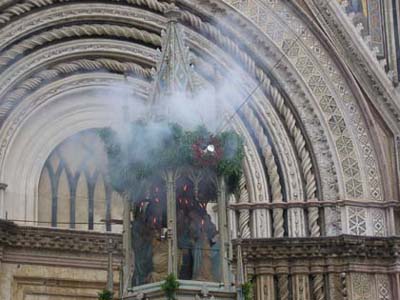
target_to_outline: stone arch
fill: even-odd
[[[9,121],[4,124],[2,155],[0,164],[3,170],[14,170],[10,172],[1,172],[2,176],[1,180],[9,183],[6,194],[5,209],[9,217],[17,220],[38,221],[38,191],[40,178],[46,161],[55,148],[71,136],[88,129],[112,126],[118,126],[121,119],[121,103],[114,103],[96,99],[96,94],[107,92],[110,87],[120,84],[123,79],[120,75],[104,74],[97,74],[88,79],[85,75],[76,75],[63,80],[55,81],[49,86],[45,86],[29,96],[10,116]],[[249,189],[255,202],[260,201],[268,201],[268,194],[263,190],[267,189],[262,169],[262,165],[257,156],[253,155],[246,160],[247,172],[249,179]],[[248,151],[255,153],[255,148],[243,125],[235,121],[234,126],[245,138]],[[139,79],[129,79],[132,90],[138,90],[140,95],[141,91],[148,88],[147,83]],[[269,219],[265,219],[263,225],[257,231],[256,236],[265,237],[269,236],[267,231]],[[21,165],[21,157],[25,159]],[[134,104],[130,109],[135,110]]]
[[[383,200],[381,175],[377,167],[375,147],[371,141],[371,134],[365,127],[366,117],[348,86],[337,61],[331,59],[326,47],[316,39],[312,28],[297,15],[292,6],[272,1],[268,4],[253,0],[237,7],[245,14],[249,12],[251,7],[256,7],[258,12],[266,12],[266,18],[251,16],[253,23],[221,1],[206,1],[198,5],[182,1],[176,1],[183,12],[182,21],[201,76],[210,71],[207,58],[223,69],[233,60],[237,60],[249,80],[256,80],[264,96],[255,98],[254,104],[240,115],[246,126],[254,131],[253,141],[259,148],[253,153],[266,169],[263,173],[275,198],[271,202],[282,197],[282,187],[302,179],[300,184],[305,195],[287,202],[285,209],[302,209],[298,202],[315,202],[315,198],[332,201],[349,199],[359,201],[377,202]],[[159,31],[165,25],[164,10],[169,4],[152,0],[144,1],[126,1],[107,5],[99,4],[94,7],[83,9],[79,4],[68,4],[68,10],[61,12],[64,4],[53,6],[53,2],[39,5],[34,2],[16,4],[21,11],[7,9],[0,16],[1,24],[10,24],[0,29],[0,34],[5,38],[0,57],[0,65],[7,71],[2,79],[0,114],[3,118],[3,134],[7,136],[14,110],[29,102],[30,94],[43,86],[50,89],[51,82],[59,78],[66,80],[77,71],[122,73],[131,72],[148,81],[151,67],[156,59],[155,49],[159,44]],[[323,204],[316,202],[310,206],[308,223],[312,224],[310,231],[319,234],[318,215],[315,208]],[[284,160],[285,154],[283,145],[288,145],[296,157],[295,167],[291,170]],[[284,29],[283,38],[275,36],[267,30],[273,24]],[[268,123],[268,110],[274,113],[277,124],[284,130],[277,130],[272,123]],[[112,19],[119,24],[99,24],[97,20],[102,16]],[[237,45],[234,38],[242,40],[242,44]],[[90,39],[98,40],[99,44],[93,45]],[[83,22],[88,24],[75,24],[71,20]],[[333,78],[337,81],[336,85],[329,83]],[[70,37],[73,41],[65,42],[65,37]],[[289,178],[294,171],[296,179]],[[283,137],[285,144],[278,140]],[[87,56],[97,57],[90,60]],[[133,26],[127,26],[132,21]],[[304,32],[304,38],[299,32]],[[267,204],[262,204],[264,210]]]

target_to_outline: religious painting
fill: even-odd
[[[176,188],[177,206],[177,226],[178,248],[178,278],[186,280],[206,281],[210,282],[220,281],[220,248],[218,231],[216,225],[218,216],[216,199],[217,199],[216,185],[212,180],[205,178],[184,176],[178,180]]]
[[[347,9],[347,13],[354,13],[354,17],[353,21],[354,25],[361,24],[363,25],[363,29],[361,33],[363,37],[370,36],[370,48],[372,49],[376,48],[379,57],[385,57],[384,40],[384,27],[383,8],[383,4],[380,0],[337,0],[341,3],[347,1],[348,3]]]
[[[210,178],[191,177],[183,175],[177,180],[175,193],[176,199],[177,256],[178,279],[213,282],[220,281],[220,253],[219,248],[220,244],[218,231],[216,225],[218,220],[216,183]],[[134,201],[132,229],[132,246],[134,253],[134,265],[133,286],[163,281],[168,274],[168,258],[167,201],[165,184],[161,178],[154,178],[145,193],[139,196],[139,201]]]
[[[132,221],[132,246],[134,253],[135,266],[134,267],[133,286],[156,282],[164,280],[167,275],[168,269],[168,245],[166,233],[167,221],[167,211],[166,188],[161,178],[155,178],[143,194],[138,196],[139,200],[134,202]]]

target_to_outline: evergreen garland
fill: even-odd
[[[175,275],[171,273],[172,274],[169,274],[161,286],[161,287],[165,294],[167,298],[167,300],[176,300],[176,291],[179,287],[180,285]]]
[[[105,288],[102,292],[98,293],[98,300],[112,300],[113,298],[113,293],[110,291],[106,289]]]
[[[243,299],[246,300],[252,300],[254,299],[253,292],[253,283],[250,281],[248,281],[242,284],[242,289]]]
[[[109,128],[100,129],[98,133],[104,143],[108,159],[109,178],[113,187],[119,193],[134,191],[136,195],[145,190],[146,180],[165,169],[188,166],[211,169],[218,175],[226,177],[229,192],[233,192],[237,189],[242,170],[242,161],[244,156],[243,143],[242,139],[234,132],[229,131],[214,135],[208,132],[206,128],[201,126],[192,131],[184,130],[180,125],[173,123],[166,124],[164,123],[148,124],[141,122],[136,122],[131,124],[124,135],[120,134]],[[207,153],[202,147],[212,143],[215,147],[215,153]]]

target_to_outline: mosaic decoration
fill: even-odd
[[[354,14],[353,21],[354,25],[362,24],[362,28],[361,33],[363,37],[369,36],[369,41],[371,49],[378,48],[377,55],[381,57],[385,56],[384,49],[384,44],[383,21],[381,0],[345,0],[348,1],[348,5],[346,9],[347,13],[351,13]],[[345,1],[342,0],[338,0],[340,4]]]

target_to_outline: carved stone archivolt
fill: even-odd
[[[327,53],[312,36],[297,16],[286,20],[278,14],[270,16],[271,20],[254,16],[259,25],[266,30],[265,33],[269,40],[262,36],[256,41],[265,43],[275,40],[283,54],[288,58],[280,62],[279,69],[285,69],[284,63],[301,74],[298,80],[296,74],[292,74],[296,80],[306,83],[308,89],[305,94],[312,94],[314,99],[319,99],[319,106],[325,117],[323,122],[329,129],[331,138],[336,140],[335,145],[331,145],[340,161],[336,163],[341,165],[343,181],[339,180],[337,184],[339,190],[344,190],[352,198],[365,197],[364,185],[371,180],[371,201],[382,196],[379,185],[379,173],[375,168],[373,147],[367,145],[364,149],[369,156],[365,158],[368,164],[362,163],[357,157],[361,146],[356,146],[353,133],[349,132],[347,119],[363,122],[361,116],[345,117],[348,104],[352,113],[356,114],[358,110],[356,105],[351,104],[352,98],[338,72],[337,68]],[[141,1],[127,2],[129,9],[125,14],[121,9],[111,9],[119,6],[115,4],[105,5],[103,12],[99,4],[91,10],[78,12],[79,5],[73,4],[62,14],[52,5],[53,1],[42,3],[33,1],[9,6],[3,13],[2,22],[6,25],[18,16],[15,34],[31,33],[29,38],[14,43],[11,36],[0,60],[5,68],[9,64],[11,72],[16,59],[24,61],[21,56],[26,52],[34,53],[36,47],[51,47],[52,42],[61,41],[65,38],[105,36],[130,39],[154,46],[159,45],[159,35],[148,31],[152,25],[158,33],[165,20],[157,15],[141,10],[136,13],[130,4],[134,4],[144,8],[148,7],[152,11],[162,12],[171,4],[155,1]],[[219,29],[205,21],[198,15],[183,9],[182,22],[203,35],[210,42],[214,43],[232,56],[238,58],[247,72],[260,82],[261,87],[276,111],[280,116],[299,159],[300,173],[304,181],[304,199],[308,200],[317,198],[317,186],[332,185],[332,183],[317,177],[318,173],[324,174],[326,170],[333,176],[332,167],[327,168],[319,154],[315,154],[315,160],[319,165],[313,163],[314,151],[307,142],[307,131],[302,130],[303,126],[308,127],[316,124],[301,123],[297,118],[289,99],[285,98],[273,84],[262,68],[258,67],[252,57],[234,43],[230,36],[222,33],[230,22],[237,19],[239,23],[246,24],[238,16],[228,11],[226,6],[222,4],[211,5],[212,1],[204,4],[200,14],[208,14],[211,7],[219,7],[218,13],[225,17]],[[46,26],[45,15],[54,16],[48,20],[55,20],[61,16],[61,22],[73,16],[83,20],[89,15],[98,16],[103,13],[118,18],[124,23],[128,18],[134,20],[140,29],[118,25],[99,24],[67,25],[32,35],[36,26]],[[21,98],[40,82],[55,75],[52,69],[36,73],[34,77],[14,86],[5,97],[2,112],[5,116],[12,107],[11,102]],[[271,3],[269,7],[256,1],[235,3],[244,13],[249,12],[252,6],[259,7],[258,11],[272,12],[287,9],[284,5]],[[313,235],[319,235],[318,210],[308,209],[309,232]],[[290,180],[285,172],[285,178],[271,176],[270,187],[274,199],[281,188],[279,180],[286,182]],[[104,62],[108,59],[107,70],[111,72],[123,73],[129,70],[130,66],[124,67],[113,62],[107,57],[97,59]],[[274,25],[287,29],[288,33],[283,32],[283,39],[267,31]],[[368,143],[365,129],[357,125],[359,129],[355,130],[360,141]],[[306,41],[314,46],[311,57],[305,49]],[[338,83],[335,87],[326,83],[328,75]],[[193,7],[187,1],[178,1],[178,5],[184,7]],[[264,163],[271,163],[271,149],[266,146],[264,153],[270,152],[269,157]],[[23,16],[31,13],[33,18],[28,25]],[[286,26],[280,26],[285,23],[298,28],[297,33]],[[270,56],[276,59],[281,55],[269,50]],[[274,214],[280,221],[282,212],[278,209]],[[339,93],[345,101],[338,105],[337,101]],[[255,138],[263,143],[262,135],[258,133]],[[323,196],[333,199],[338,196],[331,194]],[[230,33],[242,35],[236,29]],[[305,116],[301,107],[295,107]],[[270,165],[269,171],[277,173]],[[116,60],[122,64],[131,62]],[[93,62],[91,71],[95,71]],[[365,180],[367,172],[369,179]],[[251,33],[250,28],[245,29]]]
[[[234,65],[242,77],[238,88],[245,96],[252,93],[252,97],[227,124],[245,138],[245,156],[238,194],[230,202],[232,222],[236,236],[244,240],[242,245],[248,274],[254,274],[259,284],[255,289],[269,300],[276,294],[281,299],[325,299],[328,293],[332,299],[361,299],[375,296],[379,299],[393,299],[389,267],[396,260],[397,240],[390,241],[384,237],[394,233],[394,210],[398,205],[385,197],[384,186],[393,182],[383,183],[373,132],[368,125],[371,115],[367,106],[353,87],[340,59],[322,38],[317,37],[318,31],[302,13],[296,13],[296,6],[283,1],[235,0],[225,2],[214,0],[198,1],[116,0],[88,5],[60,0],[28,0],[16,1],[2,0],[0,7],[0,181],[10,185],[8,191],[17,192],[20,182],[16,170],[23,170],[20,177],[24,179],[22,194],[33,194],[41,169],[33,164],[48,157],[21,156],[34,171],[18,168],[16,151],[20,151],[23,134],[39,132],[55,146],[63,136],[92,127],[106,126],[107,110],[92,99],[89,114],[72,126],[70,120],[60,123],[57,138],[52,138],[53,129],[37,125],[34,130],[28,128],[43,107],[60,107],[67,113],[79,115],[76,107],[68,106],[63,96],[90,88],[105,88],[128,78],[134,92],[142,99],[148,95],[152,69],[157,61],[161,30],[166,26],[164,11],[174,5],[182,11],[180,22],[186,35],[196,76],[203,86],[216,86],[218,76],[228,73]],[[35,218],[35,196],[17,197],[16,203],[4,193],[0,195],[0,207],[10,208],[10,218]],[[334,8],[325,3],[326,11],[320,13],[335,28],[339,37],[344,36],[336,19],[331,17]],[[368,266],[364,257],[372,258],[378,267],[376,272],[366,276]],[[368,287],[368,281],[374,281],[374,290],[366,294],[361,291]],[[394,119],[398,118],[393,105],[388,108]],[[220,115],[226,120],[231,117],[232,110]],[[361,237],[332,237],[344,233]],[[45,138],[39,139],[44,151],[52,151],[43,145]],[[53,116],[63,117],[62,112],[55,109]],[[343,267],[355,261],[354,268]],[[379,97],[390,98],[386,92]],[[229,3],[240,11],[233,10]]]
[[[352,139],[349,134],[356,134],[357,139],[363,144],[365,143],[365,124],[361,117],[360,113],[348,87],[343,80],[339,80],[339,72],[335,65],[318,41],[308,30],[297,17],[292,16],[286,19],[281,17],[288,8],[280,3],[271,2],[269,5],[256,1],[233,1],[232,4],[237,5],[244,13],[249,12],[256,11],[264,13],[264,17],[260,19],[257,15],[250,15],[268,36],[270,28],[280,27],[283,31],[281,36],[272,36],[281,47],[283,52],[291,50],[288,57],[292,64],[294,64],[299,71],[305,72],[301,75],[307,82],[309,88],[316,98],[320,103],[320,108],[326,115],[326,119],[335,138],[336,139],[346,136],[348,139]],[[371,178],[366,175],[367,180],[361,180],[359,170],[357,174],[348,175],[346,166],[342,166],[345,176],[349,176],[345,186],[347,193],[351,198],[360,198],[363,194],[361,185],[363,181],[374,183],[368,187],[370,188],[369,197],[376,200],[382,199],[381,187],[376,185],[376,178]],[[371,145],[366,145],[359,149],[364,161],[368,161],[367,167],[373,169],[372,174],[377,173],[376,160],[371,166],[370,153]],[[336,86],[329,85],[327,78],[335,79]],[[318,63],[314,63],[312,56],[319,58]],[[310,45],[311,53],[304,48]],[[340,98],[342,101],[339,105],[335,102]],[[348,128],[354,128],[351,133],[347,132]],[[326,105],[327,102],[332,103],[329,109]],[[334,111],[332,111],[332,104],[336,105]],[[342,116],[349,114],[355,116],[344,117]],[[277,11],[282,11],[282,14],[276,14]],[[358,168],[365,163],[359,163]],[[355,122],[354,124],[348,124],[348,122]],[[343,157],[340,153],[338,157]],[[344,157],[340,160],[344,162]],[[355,152],[351,155],[354,157]],[[270,15],[267,13],[271,11]]]

